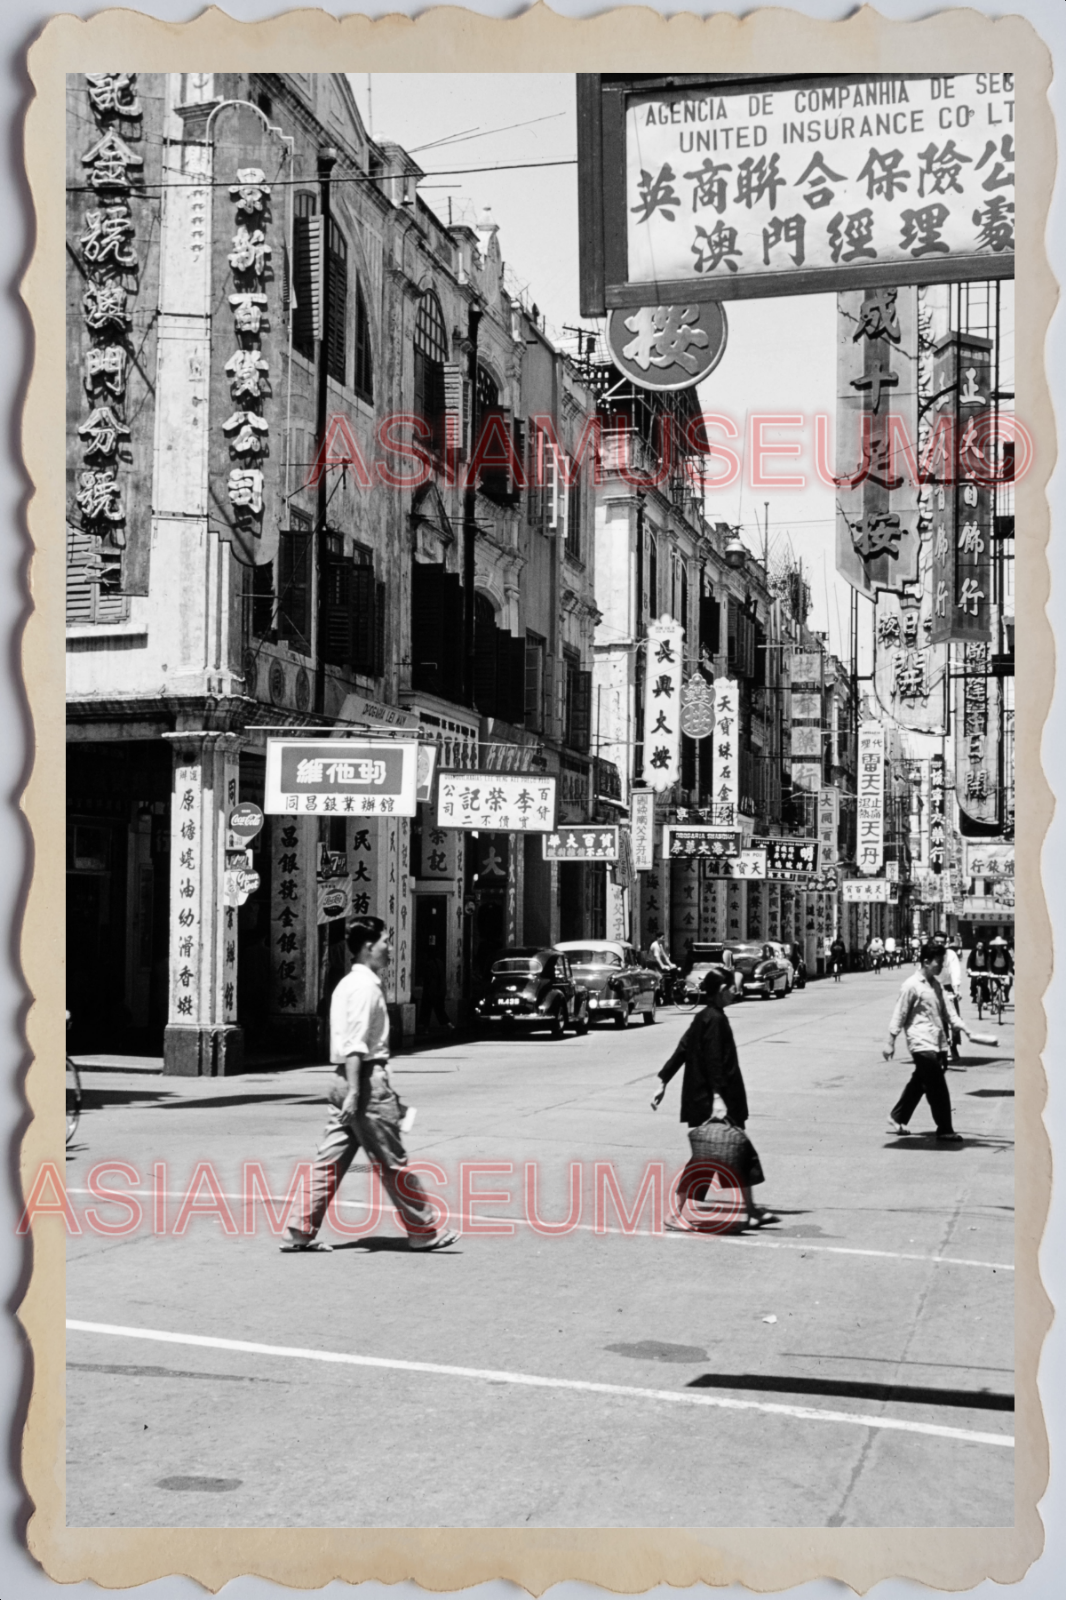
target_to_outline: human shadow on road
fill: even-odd
[[[333,1243],[334,1253],[349,1250],[360,1250],[370,1253],[391,1253],[418,1254],[409,1249],[406,1237],[382,1236],[377,1235],[359,1239],[347,1240],[339,1240]]]
[[[933,1130],[921,1130],[907,1135],[890,1136],[881,1148],[888,1150],[906,1149],[947,1153],[959,1152],[969,1149],[991,1148],[1010,1149],[1014,1147],[1015,1140],[963,1135],[959,1142],[946,1142],[937,1140]]]
[[[889,1402],[897,1402],[1013,1412],[1015,1404],[1013,1395],[985,1390],[975,1391],[914,1385],[747,1373],[708,1373],[689,1381],[687,1388],[732,1389],[842,1397]]]
[[[997,1089],[984,1088],[965,1092],[970,1097],[1008,1097],[1012,1098],[1016,1095],[1014,1089]]]

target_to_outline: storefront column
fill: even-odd
[[[743,940],[746,936],[746,898],[747,884],[742,880],[725,880],[727,915],[727,937],[731,940]]]
[[[164,735],[171,747],[173,775],[171,806],[168,1022],[164,1034],[164,1074],[187,1076],[222,1076],[239,1070],[243,1061],[243,1031],[236,1023],[236,908],[224,906],[226,821],[229,807],[238,801],[240,737],[234,734],[200,731]]]
[[[751,941],[760,941],[777,938],[768,932],[767,907],[767,898],[768,884],[749,880],[747,889],[746,938]]]
[[[270,1007],[274,1037],[280,1050],[317,1055],[319,1043],[318,992],[317,863],[319,824],[318,816],[276,815],[267,818],[271,859],[270,950]]]
[[[692,859],[680,858],[664,862],[664,877],[668,876],[670,881],[670,909],[669,946],[674,961],[681,964],[689,946],[700,938],[699,913],[699,863]]]

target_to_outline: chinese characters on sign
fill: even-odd
[[[628,283],[669,285],[713,282],[717,298],[729,298],[754,279],[767,291],[789,293],[797,275],[824,274],[816,288],[829,290],[850,279],[849,268],[886,267],[909,282],[928,281],[950,261],[962,260],[988,277],[1008,272],[1014,249],[1014,76],[980,73],[943,77],[903,76],[837,77],[826,83],[795,82],[760,90],[698,86],[630,95],[626,105],[625,141]]]
[[[956,652],[957,663],[964,669],[955,678],[955,777],[956,795],[960,810],[973,820],[987,826],[998,824],[1000,815],[999,762],[1001,693],[999,680],[991,674],[990,645],[978,641],[961,645]]]
[[[643,760],[645,781],[653,790],[661,792],[677,782],[679,775],[680,724],[683,630],[672,617],[664,615],[648,624],[644,687]]]
[[[650,306],[612,312],[608,320],[607,341],[614,363],[638,387],[671,390],[691,388],[717,367],[726,347],[726,319],[723,307],[714,299],[688,305]]]
[[[857,811],[858,815],[857,846],[857,865],[862,873],[872,875],[880,872],[883,862],[884,790],[884,728],[879,722],[864,722],[859,729]]]
[[[708,860],[724,857],[737,857],[740,852],[740,834],[709,827],[681,827],[669,826],[664,828],[664,855],[674,859],[694,858]]]
[[[836,864],[838,854],[837,844],[839,820],[839,791],[833,787],[820,789],[817,806],[817,822],[820,859],[824,867]]]
[[[945,766],[943,754],[936,754],[930,760],[930,771],[929,865],[934,873],[941,874],[945,868],[946,823],[945,780]]]
[[[724,857],[706,862],[704,871],[717,877],[740,879],[751,881],[764,880],[767,876],[767,858],[765,849],[742,849],[736,857]]]
[[[568,826],[545,836],[543,840],[543,859],[547,861],[554,860],[576,860],[613,861],[619,859],[619,829],[612,825]]]
[[[228,495],[237,523],[247,527],[263,513],[263,482],[262,459],[269,449],[269,424],[263,414],[263,400],[269,392],[269,369],[262,347],[264,280],[270,268],[272,250],[260,225],[268,221],[270,189],[260,168],[241,168],[229,192],[235,203],[235,232],[227,261],[233,273],[235,294],[231,295],[238,346],[225,363],[232,398],[238,407],[222,425],[233,464],[228,477]]]
[[[872,878],[865,880],[845,880],[841,886],[842,898],[845,903],[888,903],[891,898],[891,886],[887,878]]]
[[[335,739],[323,742],[268,740],[264,808],[267,814],[366,815],[414,816],[418,745],[411,743],[372,743],[346,739]]]
[[[914,285],[846,291],[837,296],[837,567],[842,576],[861,592],[870,593],[882,587],[898,588],[917,579],[919,542],[918,515],[919,493],[896,440],[900,437],[915,441],[918,429],[918,289]]]
[[[727,677],[715,679],[715,727],[713,735],[713,801],[717,815],[723,825],[730,825],[736,817],[739,792],[739,735],[737,682]]]
[[[647,789],[632,789],[630,804],[630,819],[633,867],[636,872],[653,871],[654,861],[654,792]]]
[[[991,341],[969,333],[952,334],[937,347],[934,364],[934,392],[939,398],[942,433],[939,447],[933,452],[934,472],[931,564],[933,597],[931,641],[986,641],[990,640],[992,503],[993,444],[989,431],[993,416]]]
[[[202,951],[201,903],[203,794],[202,768],[191,764],[175,767],[171,825],[171,879],[170,982],[169,1019],[172,1026],[192,1025],[200,1018],[200,966]]]
[[[819,863],[819,848],[817,840],[808,838],[764,837],[755,836],[752,842],[754,848],[765,852],[767,878],[779,882],[788,881],[805,883],[817,872]]]
[[[441,772],[438,787],[437,822],[439,827],[506,832],[536,832],[551,833],[555,829],[556,779],[532,774],[517,775],[475,772],[457,773]]]

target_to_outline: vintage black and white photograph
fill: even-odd
[[[65,1518],[68,1528],[1011,1528],[1015,1520],[1015,776],[1015,492],[1035,466],[1032,423],[1015,391],[1015,74],[112,71],[66,74],[66,1159],[28,1177],[24,1227],[62,1211],[66,1236]]]

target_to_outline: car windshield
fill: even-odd
[[[616,952],[608,950],[589,948],[572,948],[567,950],[566,954],[573,965],[598,965],[619,967],[623,965],[621,956]]]
[[[498,960],[491,969],[494,975],[536,975],[542,970],[542,962],[534,957],[512,957]]]

